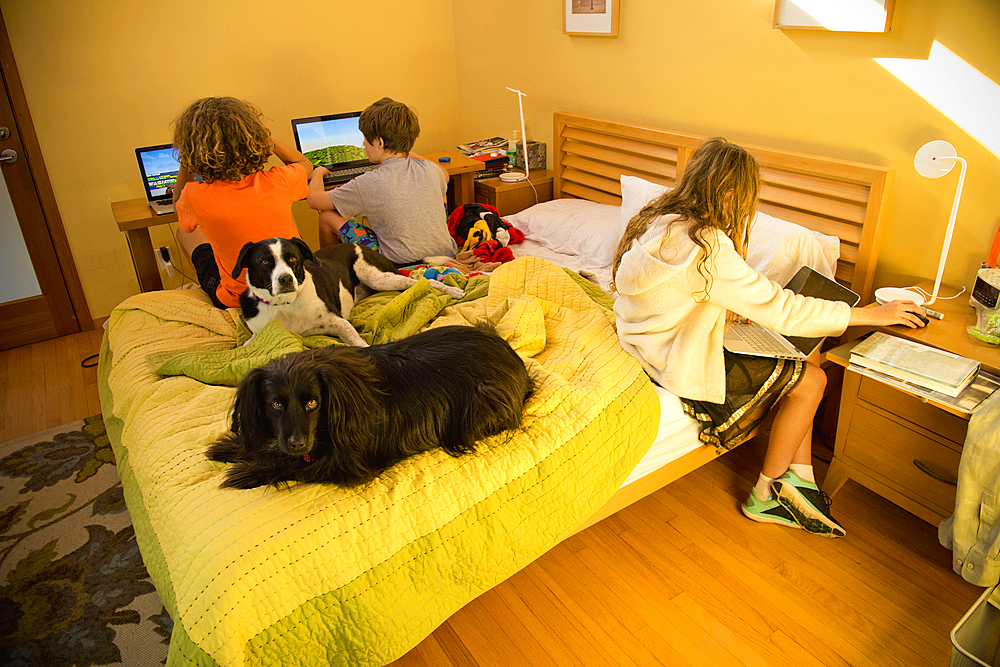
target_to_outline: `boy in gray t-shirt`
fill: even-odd
[[[442,167],[410,151],[420,131],[415,113],[403,104],[384,97],[364,110],[359,120],[359,127],[364,137],[363,144],[368,160],[381,166],[327,192],[322,179],[328,170],[319,166],[315,169],[309,184],[308,204],[319,212],[319,234],[321,248],[347,240],[359,226],[358,218],[364,215],[371,230],[377,238],[380,252],[397,265],[417,263],[428,257],[456,256],[457,246],[448,229],[445,204],[448,176]]]

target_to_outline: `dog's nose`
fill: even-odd
[[[283,274],[277,278],[278,288],[279,286],[279,292],[284,292],[295,291],[294,277],[290,274]]]

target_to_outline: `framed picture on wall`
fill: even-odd
[[[599,36],[614,37],[618,35],[619,12],[620,0],[561,0],[564,4],[564,12],[563,33],[569,35]]]
[[[890,29],[894,0],[775,0],[775,7],[773,27],[777,29],[790,30],[816,30],[820,31],[886,33]]]

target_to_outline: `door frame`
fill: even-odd
[[[49,299],[49,307],[57,336],[95,328],[65,231],[31,117],[3,16],[0,10],[0,71],[11,106],[24,154],[45,223],[46,230],[27,229],[21,224],[22,233],[40,285],[47,297],[46,286],[57,283],[57,292],[62,292],[62,284],[69,297]],[[41,236],[47,236],[55,253],[56,266],[49,266],[50,262],[39,261],[38,243],[47,243]]]

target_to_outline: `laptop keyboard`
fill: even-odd
[[[329,174],[324,175],[324,182],[328,183],[333,182],[338,182],[350,179],[365,172],[371,171],[379,166],[375,164],[346,169],[331,170]]]
[[[791,356],[788,350],[783,346],[763,327],[756,323],[737,322],[731,325],[736,333],[759,352],[768,356],[781,357],[787,357]]]

